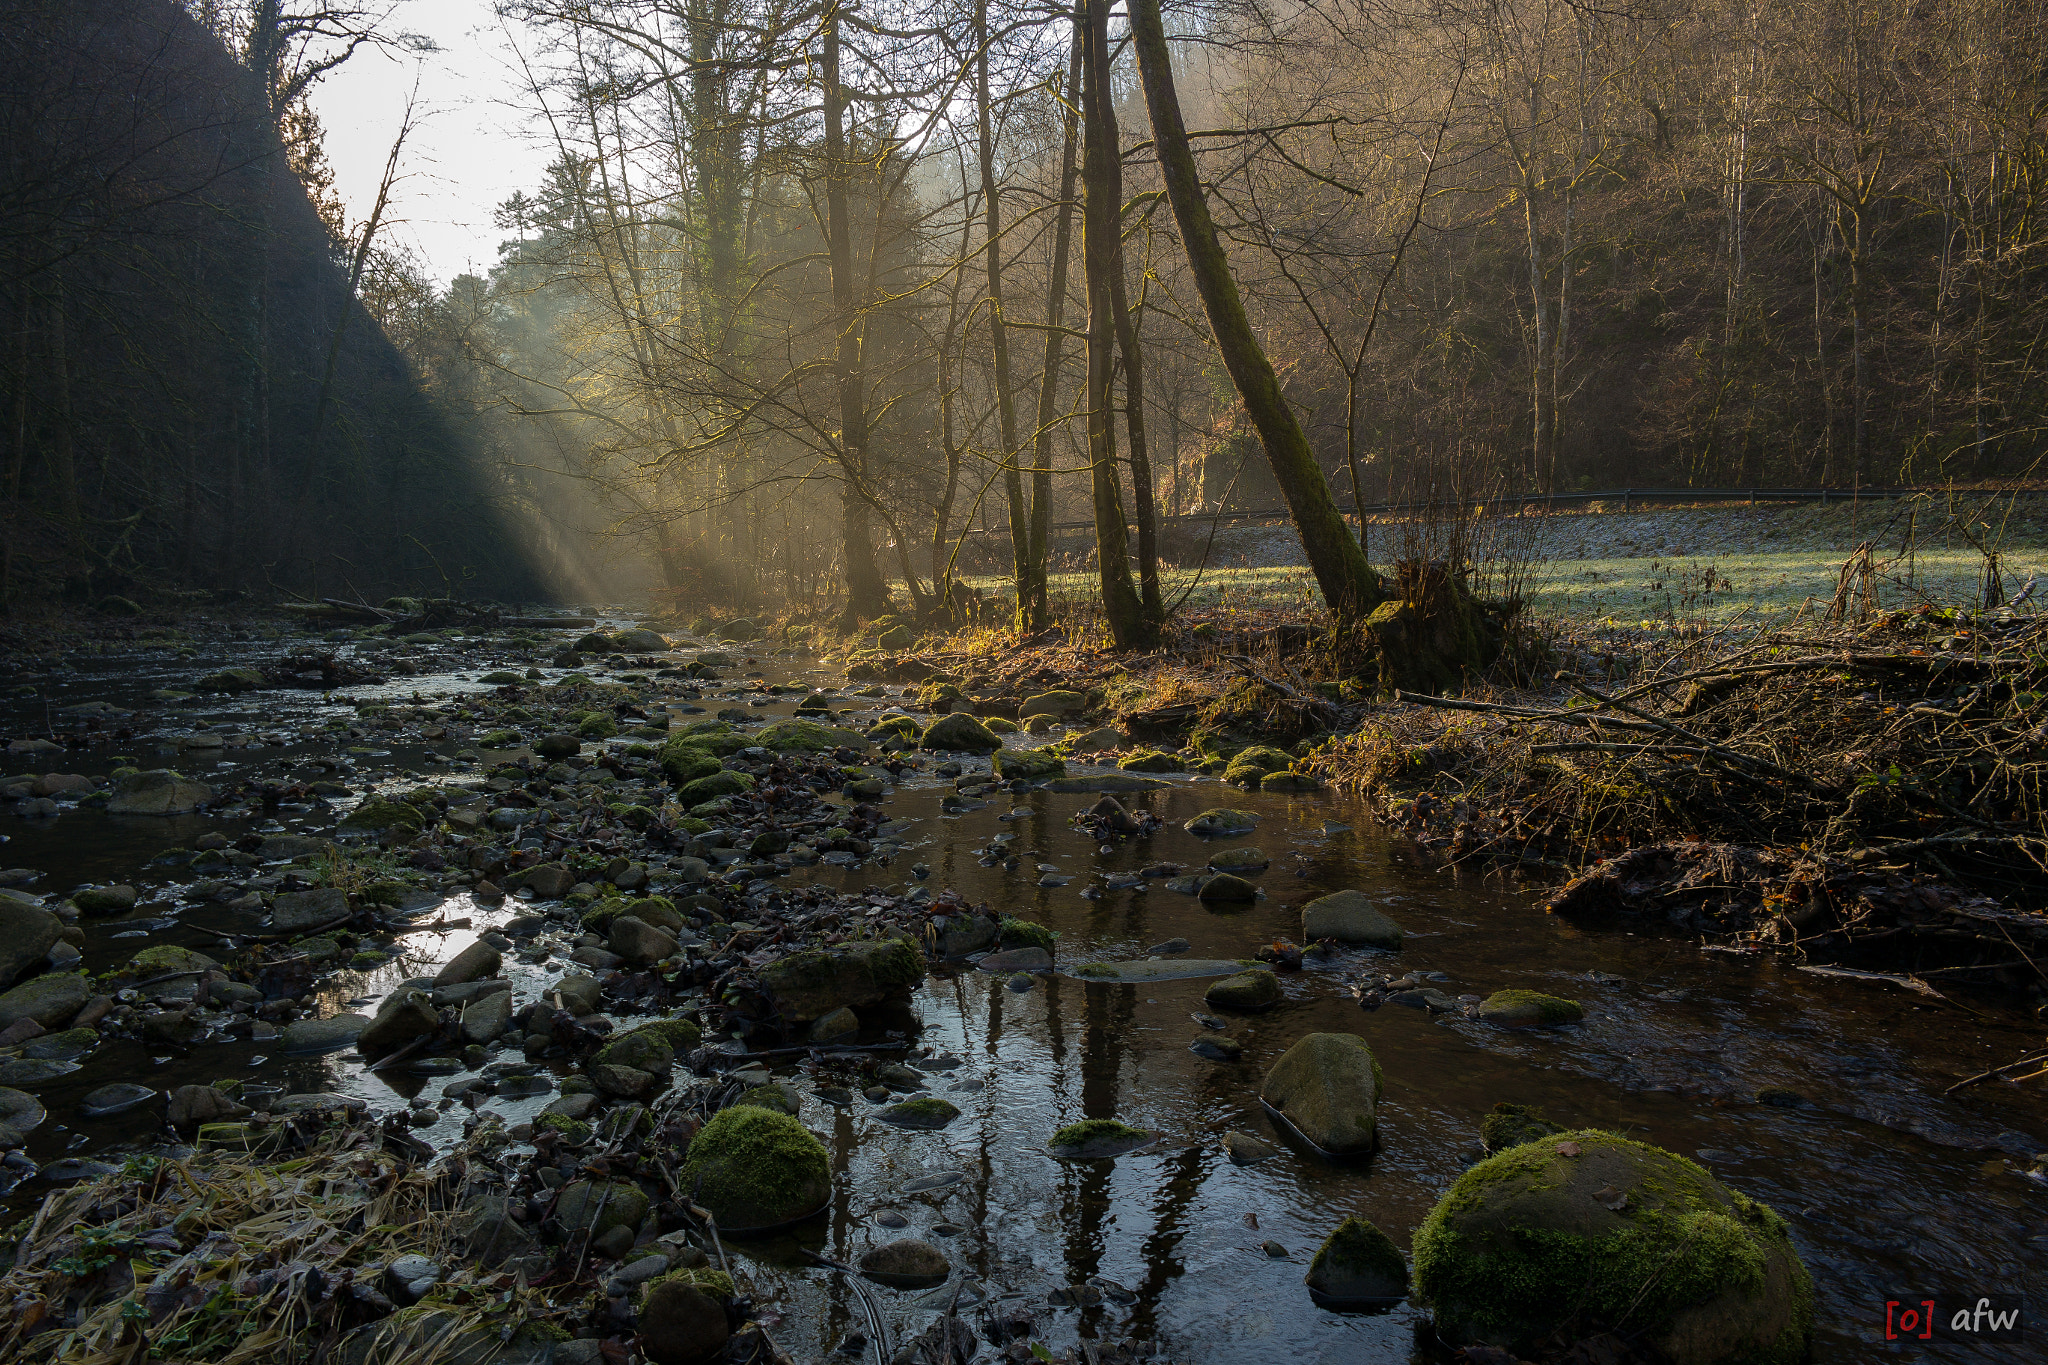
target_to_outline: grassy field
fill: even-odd
[[[1642,512],[1593,512],[1498,520],[1483,532],[1497,558],[1520,574],[1531,611],[1544,618],[1630,626],[1676,622],[1778,621],[1796,613],[1811,597],[1820,611],[1832,599],[1841,565],[1859,542],[1872,541],[1882,607],[1977,602],[1985,560],[1972,539],[1997,547],[2007,594],[2017,594],[2034,575],[2048,576],[2048,500],[2027,500],[2016,507],[1893,503],[1822,509],[1816,506],[1671,508]],[[1166,599],[1206,608],[1286,609],[1318,600],[1290,527],[1233,527],[1218,536],[1208,568],[1167,570],[1163,582]],[[1398,554],[1422,532],[1396,523],[1382,523],[1371,531],[1376,563]],[[1083,601],[1095,595],[1096,575],[1091,571],[1054,575],[1054,593]],[[1007,581],[989,576],[975,586],[1001,592]]]

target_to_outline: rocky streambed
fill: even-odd
[[[1822,978],[1678,937],[1583,930],[1543,916],[1514,884],[1440,870],[1341,796],[1063,761],[1114,746],[1079,693],[992,696],[866,662],[859,681],[787,650],[606,620],[600,629],[387,633],[192,629],[135,647],[11,662],[0,865],[0,1126],[13,1310],[0,1355],[95,1360],[149,1335],[160,1359],[221,1359],[285,1344],[348,1359],[1003,1359],[1350,1360],[1400,1357],[1433,1338],[1512,1341],[1533,1359],[1561,1348],[1472,1286],[1504,1271],[1454,1255],[1456,1215],[1527,1188],[1578,1187],[1614,1235],[1649,1236],[1672,1185],[1763,1270],[1732,1333],[1778,1344],[1810,1290],[1817,1355],[1864,1353],[1889,1299],[1993,1294],[2047,1244],[2037,1094],[2005,1082],[1941,1091],[2038,1043],[2025,1019]],[[1623,1360],[1671,1346],[1640,1321],[1601,1346]]]

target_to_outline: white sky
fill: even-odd
[[[533,191],[553,151],[535,137],[520,106],[521,70],[489,0],[410,0],[400,6],[390,26],[430,37],[443,51],[422,56],[366,48],[327,77],[310,99],[326,131],[326,150],[352,226],[368,217],[408,98],[418,80],[417,124],[401,157],[401,176],[385,221],[393,224],[388,241],[409,243],[417,250],[430,274],[443,285],[464,272],[480,273],[495,261],[500,234],[491,226],[494,207],[516,190]]]

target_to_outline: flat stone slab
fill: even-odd
[[[1073,979],[1092,982],[1129,983],[1237,975],[1247,969],[1244,963],[1231,960],[1175,959],[1083,963],[1061,974]]]
[[[1164,789],[1174,785],[1166,781],[1125,772],[1107,772],[1093,775],[1073,775],[1052,779],[1044,784],[1044,790],[1055,793],[1091,793],[1112,794],[1150,791]]]

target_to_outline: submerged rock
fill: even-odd
[[[1297,1040],[1268,1071],[1261,1089],[1261,1099],[1314,1145],[1334,1157],[1369,1155],[1376,1141],[1376,1106],[1384,1087],[1379,1067],[1366,1041],[1352,1034],[1314,1033]]]
[[[1498,1154],[1510,1148],[1566,1131],[1559,1125],[1547,1121],[1539,1107],[1508,1103],[1496,1103],[1482,1121],[1481,1131],[1482,1141],[1489,1154]]]
[[[950,1275],[950,1265],[943,1252],[925,1242],[914,1239],[901,1239],[871,1249],[861,1256],[858,1267],[864,1276],[888,1287],[904,1289],[923,1289],[944,1283]]]
[[[1481,1020],[1505,1027],[1547,1026],[1581,1022],[1584,1017],[1583,1008],[1575,1001],[1536,992],[1516,989],[1499,991],[1488,997],[1478,1008],[1477,1015]]]
[[[882,1120],[898,1127],[929,1130],[941,1129],[958,1117],[961,1111],[948,1101],[932,1096],[921,1096],[885,1107],[878,1115]]]
[[[1201,882],[1196,893],[1198,899],[1206,904],[1241,904],[1258,900],[1258,889],[1254,884],[1231,873],[1222,872]]]
[[[1259,817],[1254,813],[1231,808],[1211,808],[1186,821],[1183,827],[1188,833],[1205,838],[1221,837],[1250,832],[1256,827]]]
[[[354,1045],[370,1021],[369,1017],[358,1013],[344,1013],[324,1018],[312,1018],[293,1021],[282,1030],[281,1043],[287,1053],[310,1054],[337,1050]]]
[[[213,800],[214,792],[205,784],[187,780],[172,770],[160,769],[135,773],[120,780],[106,807],[108,814],[139,814],[166,815],[190,813]]]
[[[1444,1339],[1485,1343],[1528,1354],[1545,1338],[1624,1323],[1675,1365],[1715,1365],[1738,1361],[1787,1365],[1805,1358],[1811,1331],[1813,1286],[1780,1218],[1765,1206],[1727,1189],[1697,1164],[1663,1150],[1596,1130],[1583,1130],[1520,1145],[1469,1168],[1436,1205],[1414,1237],[1416,1297],[1435,1312]]]
[[[1336,1305],[1376,1302],[1401,1298],[1407,1293],[1408,1275],[1405,1259],[1387,1235],[1366,1219],[1349,1215],[1331,1232],[1317,1252],[1304,1279],[1314,1296]]]
[[[133,1083],[121,1082],[99,1087],[87,1093],[81,1101],[80,1114],[88,1118],[108,1117],[133,1110],[156,1100],[161,1093],[149,1087]]]
[[[1205,992],[1204,999],[1211,1007],[1243,1011],[1267,1010],[1282,999],[1282,993],[1276,974],[1263,968],[1246,970],[1212,983]]]
[[[1355,890],[1345,890],[1321,897],[1304,905],[1302,913],[1302,932],[1305,941],[1311,943],[1326,939],[1387,949],[1400,949],[1404,934],[1401,926],[1381,911],[1366,894]]]
[[[1271,1142],[1253,1135],[1236,1131],[1225,1132],[1223,1141],[1226,1152],[1233,1164],[1240,1166],[1251,1165],[1278,1155],[1281,1149]]]

